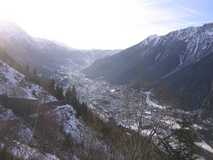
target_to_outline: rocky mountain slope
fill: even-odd
[[[62,44],[43,39],[36,38],[32,37],[19,27],[17,25],[9,23],[0,23],[0,47],[4,50],[19,63],[27,65],[32,65],[33,67],[45,69],[52,71],[58,70],[62,67],[66,67],[66,69],[74,70],[78,70],[90,64],[95,60],[114,53],[118,52],[120,50],[81,50],[70,48]]]
[[[181,93],[185,99],[189,99],[189,105],[192,99],[196,99],[195,103],[197,103],[199,107],[203,100],[209,93],[212,79],[210,72],[210,68],[213,63],[211,59],[213,51],[213,25],[211,22],[210,24],[206,24],[200,27],[191,27],[169,33],[163,36],[151,36],[140,43],[117,54],[94,62],[94,64],[84,70],[88,77],[95,78],[102,78],[112,83],[119,84],[136,83],[145,87],[152,87],[156,85],[163,86],[169,90],[176,96],[181,96]]]
[[[177,90],[172,94],[185,90],[182,94],[187,98],[183,93],[195,93],[200,95],[194,97],[198,102],[201,95],[206,94],[210,98],[213,92],[208,90],[212,78],[211,74],[212,60],[210,40],[206,43],[206,38],[210,39],[212,24],[196,28],[190,28],[176,32],[161,37],[155,36],[150,37],[141,43],[118,54],[105,58],[95,55],[102,51],[97,50],[89,51],[83,51],[77,54],[72,53],[70,58],[70,50],[49,41],[32,38],[23,32],[17,32],[17,28],[7,28],[8,30],[1,32],[0,50],[0,159],[35,160],[85,160],[114,159],[118,160],[143,159],[175,159],[190,159],[186,157],[206,158],[206,160],[211,160],[213,151],[211,138],[212,118],[200,119],[200,113],[186,112],[158,104],[152,100],[151,92],[138,92],[125,86],[125,90],[132,91],[132,93],[123,92],[123,86],[108,85],[105,81],[94,81],[84,78],[87,88],[82,87],[68,93],[63,96],[63,88],[53,85],[53,90],[62,91],[62,97],[59,101],[42,87],[31,82],[28,74],[24,75],[23,64],[29,63],[30,67],[37,67],[54,71],[67,71],[85,67],[97,58],[103,58],[84,71],[92,71],[99,72],[99,69],[103,70],[102,78],[118,72],[114,77],[107,79],[114,83],[143,82],[142,86],[152,86],[158,82],[158,89],[165,84],[167,88]],[[196,123],[183,121],[182,116],[191,120],[196,115]],[[80,84],[81,79],[76,74],[76,81]],[[199,40],[192,42],[197,36],[201,36]],[[93,69],[98,64],[102,67]],[[110,51],[105,51],[109,55],[113,53]],[[82,103],[83,99],[87,99],[86,103]],[[208,52],[200,53],[203,49]],[[144,66],[141,73],[140,66]],[[209,124],[208,129],[203,127]],[[202,41],[201,35],[205,36]],[[124,112],[125,106],[127,112]]]
[[[55,101],[56,99],[52,96],[40,86],[32,83],[27,80],[25,75],[24,75],[13,68],[6,63],[0,60],[0,95],[6,95],[11,97],[15,97],[33,99],[37,99],[41,100],[45,97],[46,97],[46,101]]]
[[[19,107],[19,108],[6,104],[0,105],[0,154],[0,158],[6,158],[1,156],[5,156],[5,152],[6,153],[11,156],[15,159],[30,160],[30,159],[43,160],[75,159],[78,157],[74,154],[80,154],[78,149],[74,150],[70,145],[68,148],[69,141],[76,145],[83,144],[84,141],[88,140],[92,133],[86,126],[83,122],[76,118],[76,114],[72,106],[68,105],[58,104],[60,105],[54,105],[43,104],[39,106],[39,112],[32,111],[23,113],[24,103],[22,105],[18,105],[20,101],[14,98],[12,99],[8,99],[15,102]],[[28,104],[30,108],[36,107],[36,105],[33,106]],[[28,102],[28,100],[22,99],[22,101]]]
[[[61,159],[68,160],[72,159],[77,160],[79,155],[81,156],[89,152],[88,150],[95,150],[98,148],[102,151],[104,151],[104,144],[100,141],[91,139],[96,138],[95,134],[76,114],[76,112],[71,105],[69,105],[64,102],[60,102],[42,87],[30,81],[28,77],[17,70],[4,61],[12,62],[13,66],[20,66],[3,52],[0,52],[0,127],[0,159],[9,160],[11,159],[16,160],[29,160],[33,159],[38,160],[57,160]],[[86,145],[92,145],[87,147]]]

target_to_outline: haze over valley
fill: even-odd
[[[212,73],[213,61],[213,24],[212,13],[207,1],[190,1],[191,3],[183,1],[173,2],[168,0],[134,1],[110,1],[101,3],[95,0],[88,2],[79,1],[61,2],[38,1],[31,4],[24,0],[20,3],[2,2],[6,8],[2,9],[0,18],[8,21],[0,21],[0,160],[156,160],[213,160],[213,77]],[[40,11],[36,16],[35,8],[41,6]],[[45,9],[51,5],[48,14]]]

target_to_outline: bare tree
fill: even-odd
[[[131,131],[125,135],[121,138],[123,142],[122,142],[121,146],[123,146],[123,150],[122,152],[126,160],[133,160],[150,159],[148,160],[155,159],[160,159],[160,153],[157,146],[155,145],[154,141],[156,141],[156,136],[160,130],[160,126],[163,115],[161,112],[161,116],[156,117],[155,119],[154,108],[149,108],[149,114],[150,112],[149,118],[147,118],[146,113],[146,99],[145,95],[141,92],[140,91],[132,95],[131,94],[131,89],[127,88],[126,90],[125,97],[124,106],[125,104],[126,111],[123,115],[127,126],[132,130],[133,128],[133,131]]]

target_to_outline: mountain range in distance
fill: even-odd
[[[165,35],[161,36],[154,35],[147,38],[138,44],[124,50],[119,53],[96,61],[90,66],[83,71],[89,78],[100,78],[114,84],[132,84],[143,88],[150,89],[164,97],[162,93],[166,90],[168,100],[175,99],[175,101],[181,101],[181,104],[189,109],[201,107],[205,102],[210,100],[207,97],[211,94],[213,78],[212,70],[213,66],[213,22],[199,27],[191,27],[171,32]]]
[[[70,48],[59,43],[32,37],[16,25],[6,24],[0,26],[0,132],[0,157],[9,155],[15,158],[56,160],[63,159],[88,159],[88,155],[93,159],[134,159],[136,151],[138,155],[144,158],[146,154],[153,159],[189,159],[203,157],[207,160],[212,160],[212,134],[213,77],[212,73],[213,63],[213,22],[199,27],[191,27],[169,33],[163,36],[154,35],[133,46],[123,50],[83,50]],[[148,149],[143,154],[144,148]],[[114,158],[110,156],[119,156]],[[86,74],[87,78],[82,73]]]
[[[44,39],[39,38],[35,38],[31,36],[18,26],[14,24],[8,23],[0,23],[0,48],[6,51],[9,56],[13,57],[18,63],[26,65],[30,65],[36,68],[40,68],[45,69],[51,71],[55,71],[59,69],[63,66],[67,68],[72,71],[81,69],[89,65],[97,59],[102,58],[105,56],[111,55],[120,51],[121,50],[102,50],[94,49],[88,50],[74,49],[66,46],[60,43]]]
[[[8,56],[9,56],[19,64],[24,65],[31,65],[32,67],[42,71],[46,70],[51,72],[55,72],[62,69],[66,72],[72,72],[78,70],[82,70],[90,78],[103,79],[113,84],[130,84],[137,88],[152,89],[161,100],[165,99],[171,101],[170,103],[181,102],[181,105],[189,109],[199,108],[210,101],[212,84],[213,77],[211,73],[211,69],[213,64],[213,22],[199,27],[191,27],[171,32],[165,35],[161,36],[154,35],[147,38],[141,42],[133,46],[123,50],[82,50],[70,48],[58,43],[43,39],[34,38],[29,35],[19,27],[15,25],[9,24],[0,25],[0,48],[6,52]]]

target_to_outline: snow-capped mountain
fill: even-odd
[[[209,54],[209,50],[212,51],[211,46],[212,48],[213,38],[213,23],[211,24],[207,24],[201,27],[191,27],[181,30],[169,33],[168,35],[163,37],[163,42],[161,43],[166,43],[167,41],[176,40],[182,41],[185,43],[186,47],[180,54],[179,59],[179,64],[178,66],[186,65],[191,63],[195,63],[205,56]],[[156,44],[159,42],[160,38],[156,37],[158,38],[153,39],[156,41],[158,41],[154,43]],[[156,56],[156,60],[160,59],[161,54],[157,58]],[[166,55],[162,55],[162,57],[163,59],[163,56],[167,56]]]
[[[88,77],[95,78],[102,78],[112,83],[119,84],[136,83],[145,86],[153,87],[153,85],[162,82],[170,88],[174,89],[172,92],[177,89],[192,92],[187,89],[194,87],[190,86],[197,86],[205,81],[204,85],[204,89],[202,89],[201,98],[199,98],[199,103],[208,93],[212,79],[209,68],[213,62],[210,57],[213,57],[213,23],[207,24],[200,27],[191,27],[166,34],[168,35],[160,36],[155,35],[149,37],[138,44],[119,53],[103,59],[95,61],[92,65],[84,70]],[[198,90],[198,86],[194,88],[193,91]],[[188,81],[189,85],[184,85]],[[175,87],[179,85],[179,89]],[[193,82],[197,81],[195,85]]]

